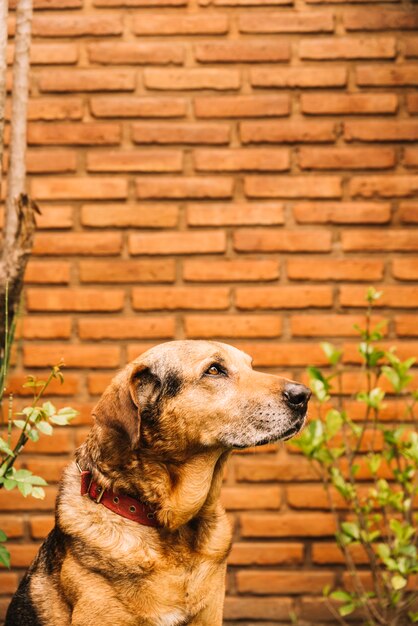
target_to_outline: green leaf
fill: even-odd
[[[337,365],[340,360],[342,356],[343,352],[339,350],[332,344],[328,342],[321,342],[320,345],[327,358],[331,365]]]
[[[348,615],[352,613],[356,608],[355,604],[353,603],[348,603],[338,608],[338,610],[339,614],[343,617]]]
[[[32,485],[29,483],[23,482],[19,482],[18,484],[18,488],[21,494],[25,497],[27,497],[32,491]]]
[[[352,600],[352,596],[348,592],[341,590],[336,590],[330,594],[330,597],[334,599],[335,600],[343,602],[351,602]]]
[[[332,409],[326,413],[326,426],[327,434],[328,438],[332,438],[339,432],[341,428],[343,423],[343,419],[339,411],[335,410],[336,409]]]
[[[345,535],[355,540],[359,540],[360,538],[360,532],[359,528],[357,524],[353,522],[342,522],[341,524],[341,528]]]
[[[55,414],[56,413],[56,409],[54,405],[49,401],[42,403],[42,409],[44,413],[48,418]]]
[[[45,491],[41,488],[43,487],[33,487],[31,495],[35,498],[38,499],[44,499],[45,497]]]
[[[53,431],[53,427],[47,422],[43,421],[41,421],[36,424],[38,430],[42,433],[46,435],[52,435]]]
[[[405,587],[407,583],[407,580],[403,577],[401,575],[397,574],[391,578],[391,582],[392,586],[395,590],[399,590]]]
[[[0,529],[0,542],[5,542],[7,540],[7,536],[5,532],[4,531]]]
[[[10,569],[10,554],[8,550],[2,545],[0,545],[0,561],[3,565],[9,569]]]
[[[369,287],[366,293],[366,301],[370,304],[372,304],[379,299],[380,299],[383,294],[383,292],[382,291],[378,291],[373,287]]]
[[[14,456],[13,452],[4,440],[0,437],[0,453],[4,453],[9,456]]]
[[[61,416],[66,416],[69,421],[74,418],[79,414],[79,412],[71,407],[63,407],[58,411],[58,415]]]
[[[18,428],[22,430],[23,430],[26,424],[25,420],[13,420],[13,424]]]
[[[32,429],[26,433],[29,439],[35,442],[39,441],[39,433],[36,429]]]
[[[4,480],[3,485],[6,490],[9,491],[13,490],[17,485],[17,483],[15,480],[8,478],[4,478]]]
[[[32,475],[32,472],[28,470],[24,469],[19,469],[14,472],[13,478],[18,481],[28,481]]]

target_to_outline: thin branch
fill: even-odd
[[[3,162],[4,136],[5,104],[6,106],[6,80],[7,76],[6,72],[7,68],[7,39],[8,35],[7,28],[8,6],[8,0],[0,0],[0,197],[1,195],[2,182],[3,168],[2,170]]]

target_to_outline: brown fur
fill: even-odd
[[[185,341],[167,343],[150,350],[119,373],[105,392],[93,412],[95,422],[85,444],[76,453],[77,462],[82,469],[90,469],[101,486],[139,498],[151,507],[159,524],[158,528],[147,527],[118,516],[80,493],[80,474],[74,462],[64,473],[57,505],[57,525],[32,566],[8,613],[6,626],[98,626],[221,626],[226,560],[230,547],[231,534],[225,512],[219,502],[224,465],[232,449],[289,437],[302,427],[308,396],[297,406],[286,401],[283,392],[289,382],[278,377],[253,371],[249,357],[235,348],[215,342]],[[209,369],[212,363],[218,364],[219,373]],[[29,615],[34,610],[32,621],[18,615]]]

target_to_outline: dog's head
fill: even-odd
[[[242,448],[290,438],[298,432],[304,424],[310,392],[305,386],[277,376],[254,371],[251,365],[251,357],[230,345],[208,341],[172,341],[154,347],[130,364],[116,376],[93,411],[97,426],[109,428],[133,450],[149,450],[168,458],[174,458],[193,449],[216,447],[223,449]]]

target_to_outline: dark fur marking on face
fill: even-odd
[[[181,391],[183,384],[182,380],[176,372],[172,371],[166,375],[164,379],[162,388],[158,397],[162,399],[167,398],[172,398],[176,396]]]
[[[29,570],[22,580],[17,591],[13,597],[7,612],[5,622],[5,626],[42,626],[34,604],[30,594],[30,584],[32,576],[31,570]]]

